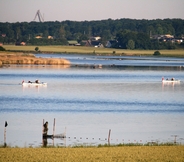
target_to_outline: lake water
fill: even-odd
[[[49,127],[48,134],[52,134],[54,118],[56,122],[55,134],[66,133],[66,139],[47,139],[48,145],[70,146],[77,145],[95,145],[107,143],[108,134],[110,129],[110,144],[129,143],[166,142],[174,142],[175,138],[177,142],[184,143],[184,82],[184,59],[165,58],[115,57],[104,57],[72,55],[36,55],[39,57],[63,57],[69,59],[72,63],[72,67],[64,66],[45,66],[23,65],[12,65],[9,67],[0,68],[0,144],[4,145],[4,122],[8,122],[6,129],[6,143],[11,146],[26,147],[32,146],[35,147],[42,145],[42,131],[43,119],[49,123]],[[26,81],[30,80],[33,81],[37,79],[49,84],[46,86],[38,86],[24,87],[20,84],[22,80]],[[169,78],[173,77],[181,80],[180,84],[162,84],[160,79],[164,76]],[[93,64],[97,65],[101,64],[103,68],[90,68]],[[91,65],[89,66],[79,66],[81,65]]]

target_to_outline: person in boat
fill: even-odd
[[[36,80],[35,83],[39,83],[39,80]]]
[[[30,81],[28,81],[28,83],[33,83]]]
[[[174,81],[174,78],[171,78],[171,81]]]

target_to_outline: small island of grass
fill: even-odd
[[[70,62],[68,60],[61,58],[39,58],[35,57],[35,55],[27,53],[7,52],[1,52],[0,55],[0,66],[6,65],[9,64],[13,64],[30,65],[70,65]]]

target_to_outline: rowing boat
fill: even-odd
[[[180,80],[174,78],[168,79],[166,79],[162,78],[162,83],[180,83]]]
[[[32,82],[30,83],[26,82],[28,83],[25,82],[21,84],[24,86],[34,86],[47,85],[47,83],[43,82],[38,83]]]
[[[29,82],[24,82],[24,79],[22,82],[23,87],[24,86],[46,86],[48,84],[45,82],[41,82],[38,80],[34,81],[36,82],[27,81]]]

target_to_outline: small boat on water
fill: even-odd
[[[162,83],[180,83],[180,80],[174,78],[168,79],[169,78],[166,79],[162,78]]]
[[[48,84],[45,82],[41,82],[38,80],[37,80],[34,82],[30,81],[26,82],[25,83],[23,79],[22,84],[24,86],[46,86]]]

